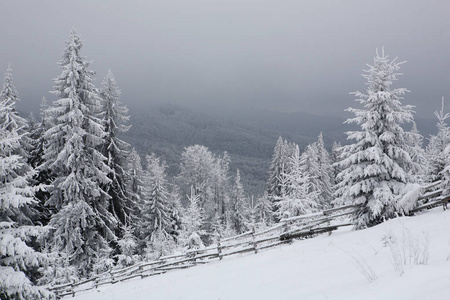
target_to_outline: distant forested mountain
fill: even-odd
[[[316,141],[319,134],[323,132],[325,145],[329,150],[334,141],[345,143],[345,132],[352,129],[351,125],[343,124],[345,118],[337,116],[324,116],[301,112],[287,113],[262,110],[209,110],[194,108],[188,108],[173,104],[154,104],[142,106],[130,106],[132,128],[123,138],[133,146],[142,155],[149,154],[153,152],[167,162],[169,175],[173,176],[178,175],[181,153],[185,147],[196,144],[204,145],[217,155],[227,151],[231,158],[231,170],[239,168],[245,189],[248,194],[259,194],[264,191],[267,174],[274,147],[279,136],[296,143],[300,146],[301,152],[309,144]],[[431,120],[416,118],[419,130],[426,137],[435,131],[435,121]]]

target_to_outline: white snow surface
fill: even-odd
[[[450,299],[450,211],[444,211],[439,207],[415,217],[400,217],[366,230],[354,231],[342,229],[329,235],[325,235],[262,251],[257,254],[250,253],[225,258],[221,261],[214,260],[208,264],[198,266],[188,269],[171,271],[165,274],[141,279],[137,278],[126,282],[101,287],[95,290],[78,294],[73,300],[133,300],[156,299],[218,299],[222,300],[235,299],[371,299]],[[392,250],[392,241],[397,241],[397,254],[407,259],[403,274],[397,270]],[[370,283],[358,266],[357,261],[361,262],[365,269],[371,268],[377,278]],[[428,254],[428,264],[414,264],[414,257]]]

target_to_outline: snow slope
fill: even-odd
[[[298,241],[291,244],[253,254],[245,254],[240,256],[226,257],[221,261],[215,260],[208,264],[189,269],[172,271],[162,275],[141,279],[137,278],[130,281],[102,287],[92,291],[78,294],[73,300],[132,300],[155,299],[222,299],[359,299],[450,299],[450,211],[443,212],[441,208],[437,208],[418,216],[398,218],[366,230],[356,231],[343,230],[311,239]],[[400,271],[402,264],[395,264],[393,253],[406,259],[403,275]],[[364,271],[371,271],[376,279],[371,282],[364,275]],[[415,264],[414,261],[428,260],[427,264]]]

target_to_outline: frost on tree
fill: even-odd
[[[249,211],[247,200],[244,194],[244,190],[242,185],[240,181],[240,173],[238,168],[237,170],[233,190],[231,202],[232,206],[230,216],[231,222],[231,226],[238,235],[248,230],[248,223],[249,225],[248,216],[248,209]]]
[[[450,129],[446,122],[450,115],[449,113],[445,113],[444,108],[444,98],[442,98],[442,103],[440,111],[436,111],[435,114],[438,120],[437,126],[438,132],[437,134],[430,137],[429,142],[426,149],[426,154],[428,161],[428,165],[427,174],[430,181],[435,181],[441,179],[442,172],[446,165],[447,153],[444,152],[450,140]]]
[[[45,115],[48,108],[46,99],[44,97],[41,103],[40,116],[40,120],[36,120],[36,122],[29,121],[30,138],[32,146],[32,150],[29,156],[28,161],[33,168],[36,168],[37,172],[33,179],[33,185],[40,185],[38,184],[50,185],[52,180],[48,170],[43,170],[39,168],[44,162],[43,158],[45,145],[44,133],[52,126],[50,120],[52,119]],[[36,192],[36,197],[40,203],[36,206],[39,212],[39,222],[45,225],[48,224],[51,215],[51,211],[45,205],[46,200],[49,198],[49,192],[46,190],[41,190]]]
[[[409,181],[417,183],[427,182],[427,168],[429,164],[427,156],[425,151],[423,147],[423,137],[418,130],[415,122],[414,121],[412,127],[410,131],[405,133],[405,149],[410,155],[412,162],[412,164],[408,170]]]
[[[129,154],[127,158],[127,170],[125,180],[127,186],[126,190],[127,194],[127,198],[133,203],[130,219],[130,223],[134,225],[137,224],[141,216],[141,212],[143,207],[143,198],[142,196],[144,171],[143,171],[140,157],[136,150],[133,148]]]
[[[217,157],[210,152],[207,147],[200,145],[194,145],[186,148],[182,154],[180,166],[180,173],[178,177],[180,184],[182,193],[188,197],[191,193],[191,188],[198,199],[198,208],[201,212],[203,229],[205,233],[212,234],[217,228],[217,226],[223,226],[225,215],[224,211],[227,205],[229,197],[227,189],[228,185],[229,156],[225,153],[223,157]]]
[[[290,163],[289,159],[294,151],[295,145],[289,143],[280,136],[276,144],[269,171],[268,187],[267,191],[269,199],[272,203],[272,207],[274,210],[273,216],[275,217],[278,216],[277,212],[278,208],[277,201],[282,197],[284,184],[283,182],[285,174],[290,173]],[[280,219],[276,219],[277,222]]]
[[[341,161],[337,163],[343,170],[338,176],[339,183],[337,187],[335,204],[339,205],[348,204],[358,205],[358,210],[354,221],[357,228],[361,228],[382,222],[384,218],[392,218],[400,207],[396,206],[401,192],[407,181],[408,176],[406,171],[412,162],[408,153],[404,150],[405,136],[401,124],[413,121],[412,106],[403,106],[400,101],[407,90],[403,88],[392,89],[391,85],[397,78],[400,65],[395,59],[391,61],[383,50],[381,55],[377,52],[373,65],[369,65],[363,76],[367,81],[368,88],[366,94],[359,92],[354,93],[362,108],[352,108],[346,109],[356,117],[348,119],[345,123],[355,123],[361,126],[361,130],[347,133],[349,139],[355,142],[342,148]]]
[[[333,178],[332,176],[333,182],[333,188],[336,183],[337,183],[337,178],[336,180],[337,174],[338,174],[342,171],[336,163],[339,161],[339,158],[341,154],[342,145],[338,142],[334,141],[332,147],[331,156],[333,172]]]
[[[450,147],[448,144],[444,151],[446,155],[445,166],[442,172],[441,173],[442,178],[442,182],[440,186],[443,190],[442,195],[447,198],[450,197]],[[448,209],[448,204],[444,203],[444,210]]]
[[[35,287],[30,278],[36,275],[36,269],[46,261],[46,256],[33,250],[27,243],[32,238],[42,233],[42,228],[31,226],[26,226],[23,218],[17,218],[23,213],[18,213],[19,209],[36,203],[34,195],[39,186],[31,187],[30,181],[35,171],[27,165],[25,158],[18,154],[18,150],[21,146],[20,139],[24,136],[18,133],[19,128],[8,128],[8,123],[3,123],[5,118],[0,125],[0,299],[51,299],[55,296],[42,288]],[[0,114],[4,114],[8,108],[3,101],[0,105]]]
[[[27,159],[29,155],[29,151],[31,151],[32,147],[30,139],[27,134],[28,132],[28,125],[27,120],[21,117],[18,113],[16,109],[16,103],[20,101],[18,93],[16,88],[13,83],[12,70],[9,65],[7,71],[5,75],[3,88],[0,94],[0,99],[2,107],[1,117],[1,124],[3,124],[5,130],[10,131],[17,130],[18,134],[22,136],[19,142],[21,146],[14,150],[18,153],[16,152]]]
[[[230,196],[229,192],[231,189],[229,182],[229,178],[228,174],[229,170],[230,158],[227,152],[224,152],[223,156],[216,159],[215,166],[215,179],[213,183],[214,197],[215,206],[214,209],[214,215],[211,221],[211,230],[216,238],[220,236],[224,236],[227,225],[227,214],[229,209],[230,201]]]
[[[438,134],[431,137],[428,147],[428,154],[430,162],[430,169],[429,171],[431,180],[442,179],[442,182],[440,186],[443,190],[443,196],[450,197],[450,148],[449,144],[450,138],[450,129],[445,121],[450,117],[450,114],[444,112],[444,99],[443,97],[441,111],[435,113],[439,121],[437,125],[438,129]]]
[[[313,201],[317,203],[317,207],[325,207],[326,203],[322,195],[327,193],[321,180],[321,170],[319,157],[319,153],[317,143],[312,143],[306,147],[303,153],[301,154],[299,163],[301,171],[306,178],[308,178],[308,193],[310,194],[309,198]]]
[[[161,163],[159,158],[153,154],[146,156],[147,164],[147,171],[144,178],[145,180],[143,191],[144,202],[142,214],[142,223],[140,226],[142,232],[143,240],[147,242],[148,251],[159,251],[161,255],[168,254],[170,245],[168,243],[174,243],[174,239],[171,237],[172,229],[172,224],[170,199],[170,195],[167,189],[168,185],[165,172],[166,166],[164,162]]]
[[[199,196],[195,192],[195,187],[191,186],[190,192],[187,196],[188,201],[188,205],[184,213],[182,218],[183,222],[183,229],[180,235],[179,244],[184,247],[189,245],[189,242],[192,235],[198,236],[203,233],[202,228],[202,214],[199,205]]]
[[[324,144],[322,131],[319,136],[316,144],[317,156],[318,174],[311,176],[317,176],[319,187],[320,194],[319,197],[320,205],[324,208],[329,207],[332,200],[333,188],[334,190],[333,181],[331,177],[333,173],[333,169],[331,165],[332,164],[331,160],[330,155],[326,149]]]
[[[283,182],[284,186],[282,195],[277,203],[278,209],[277,213],[280,219],[307,214],[313,212],[320,204],[318,200],[319,198],[320,192],[312,188],[311,176],[305,171],[302,165],[302,159],[299,153],[298,146],[296,150],[291,158],[291,171],[284,175],[285,180]]]
[[[130,145],[117,137],[128,131],[130,127],[125,124],[129,121],[128,110],[120,101],[120,91],[117,86],[116,81],[111,71],[109,70],[104,80],[100,94],[101,95],[100,116],[103,120],[105,124],[105,136],[101,148],[101,152],[107,159],[107,164],[110,169],[108,176],[110,182],[105,188],[110,198],[110,205],[109,210],[124,226],[130,215],[130,211],[133,205],[127,196],[125,181],[125,177],[126,159],[129,152]]]
[[[70,263],[77,266],[80,273],[83,277],[92,270],[95,261],[107,257],[110,250],[107,241],[116,240],[113,230],[117,227],[117,221],[108,209],[109,201],[109,195],[101,188],[108,185],[112,181],[107,177],[111,170],[107,164],[107,159],[98,149],[105,136],[102,120],[97,117],[97,112],[100,104],[98,92],[93,83],[95,73],[89,69],[89,63],[80,53],[82,42],[74,29],[64,51],[62,59],[59,63],[62,72],[54,81],[55,85],[53,93],[58,99],[47,109],[46,114],[51,117],[53,126],[44,133],[45,144],[44,155],[44,164],[39,168],[51,173],[53,180],[49,198],[45,204],[57,212],[51,218],[50,224],[54,229],[50,237],[54,250],[64,253],[70,259]]]
[[[257,203],[255,207],[256,215],[257,227],[260,229],[264,229],[272,224],[273,216],[272,217],[273,212],[272,203],[269,199],[267,192],[265,192],[260,198],[259,196]]]

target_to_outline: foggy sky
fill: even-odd
[[[85,42],[81,53],[93,62],[90,68],[97,72],[96,85],[100,85],[108,69],[112,70],[122,91],[122,101],[129,106],[141,103],[174,102],[188,105],[199,104],[208,107],[244,105],[245,107],[345,115],[344,108],[357,105],[349,92],[366,89],[361,73],[366,63],[372,63],[376,48],[383,48],[392,58],[398,56],[400,61],[407,60],[401,70],[404,74],[393,87],[405,87],[410,90],[402,103],[416,105],[417,115],[432,118],[432,112],[439,109],[441,97],[446,96],[450,105],[450,2],[446,0],[437,1],[407,0],[349,1],[327,0],[316,1],[286,0],[225,0],[91,1],[12,1],[0,0],[1,15],[0,20],[0,72],[4,73],[9,62],[12,67],[16,86],[22,100],[18,107],[22,111],[37,110],[43,96],[54,101],[48,91],[52,90],[53,80],[61,73],[57,64],[73,27]]]

